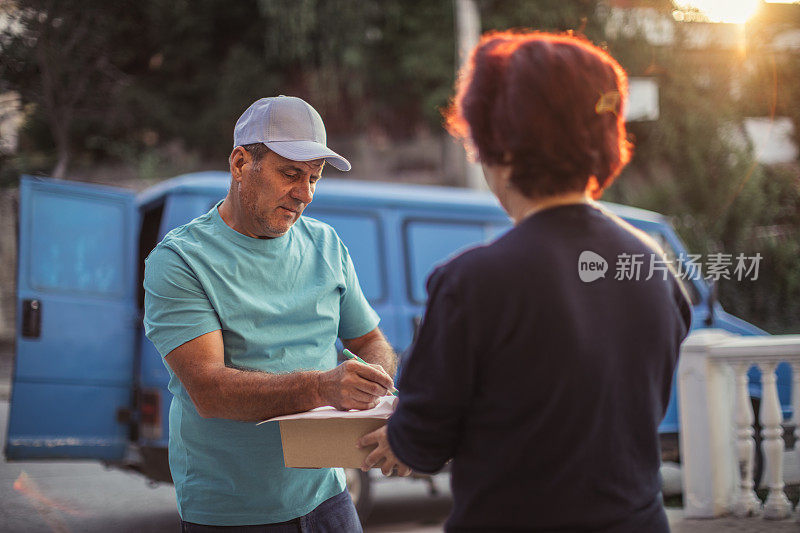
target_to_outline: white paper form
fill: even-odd
[[[258,423],[260,425],[269,422],[288,420],[311,420],[318,419],[347,418],[365,418],[388,419],[394,411],[397,397],[392,395],[387,395],[380,398],[378,405],[372,409],[364,410],[355,410],[343,411],[330,406],[321,407],[305,412],[271,418]]]

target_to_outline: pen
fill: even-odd
[[[358,356],[353,353],[349,350],[345,348],[342,353],[349,359],[353,359],[363,364],[369,364]],[[397,389],[394,388],[388,391],[395,396],[399,396]]]

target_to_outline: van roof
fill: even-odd
[[[455,205],[495,209],[499,207],[496,198],[489,192],[463,188],[399,183],[326,178],[320,181],[316,195],[317,199],[347,198],[351,200],[362,200],[374,205],[377,199],[382,205],[402,206],[439,205],[443,207]],[[220,198],[227,193],[231,175],[225,171],[206,171],[181,175],[161,182],[145,190],[137,196],[137,203],[142,206],[155,202],[169,194],[183,194],[206,195]],[[606,202],[600,203],[619,216],[624,218],[650,221],[658,223],[664,222],[664,217],[658,213],[638,208]]]

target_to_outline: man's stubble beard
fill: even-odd
[[[257,236],[262,237],[275,238],[283,235],[289,230],[283,231],[283,227],[279,228],[272,226],[259,210],[254,197],[246,190],[240,188],[240,204],[243,210],[247,215],[250,220],[252,228]]]

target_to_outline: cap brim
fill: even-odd
[[[281,156],[294,161],[309,161],[319,159],[323,159],[340,171],[348,171],[352,168],[348,160],[321,144],[314,141],[298,140],[293,141],[275,141],[264,143],[268,148]]]

